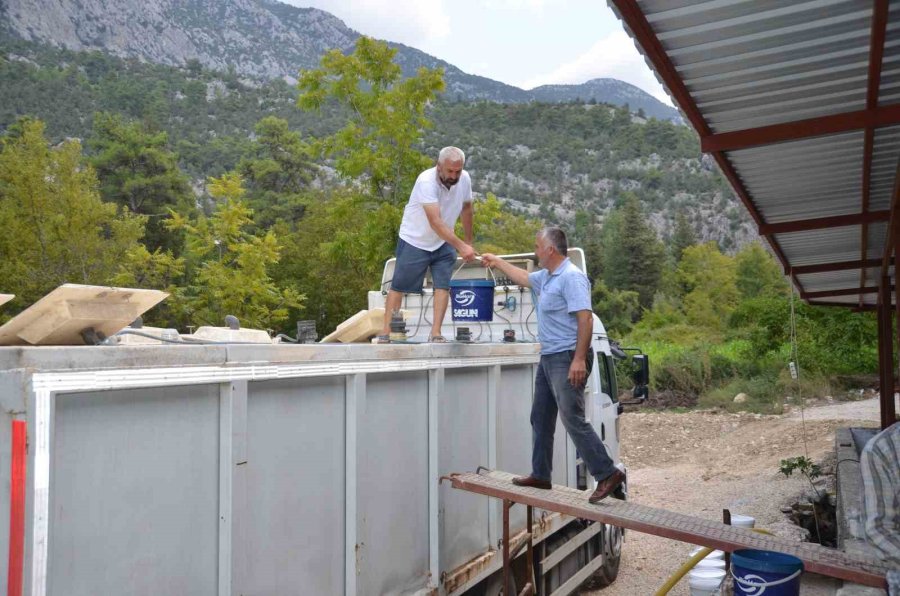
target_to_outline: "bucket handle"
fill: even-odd
[[[770,582],[760,582],[762,583],[752,582],[734,575],[734,571],[732,567],[730,573],[734,580],[743,586],[758,588],[767,588],[786,583],[796,578],[802,573],[803,569],[801,568],[789,576]]]
[[[456,275],[467,263],[464,261],[453,273],[451,276],[451,281]],[[495,287],[497,284],[497,280],[492,267],[487,267],[488,271],[489,271],[494,282]],[[481,262],[481,257],[476,255],[475,259]]]

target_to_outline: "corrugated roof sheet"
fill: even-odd
[[[651,44],[646,55],[663,83],[670,82],[676,89],[675,97],[688,98],[688,112],[699,115],[712,135],[861,111],[866,108],[875,5],[871,0],[638,0],[637,5],[646,22],[634,18],[634,4],[621,0],[609,0],[613,9],[630,15],[626,27],[633,36]],[[723,151],[726,162],[763,224],[781,224],[781,230],[795,222],[828,218],[854,217],[864,212],[885,212],[890,209],[900,154],[900,124],[874,129],[868,187],[865,191],[866,133],[860,124],[858,129]],[[887,238],[887,224],[883,217],[876,223],[861,224],[859,219],[833,228],[834,220],[819,229],[777,233],[768,238],[788,268],[882,258]],[[882,105],[900,105],[900,1],[888,4],[878,102]],[[862,267],[796,275],[796,281],[806,293],[859,288],[863,271]],[[849,304],[874,304],[878,295],[855,295],[813,300]],[[882,275],[879,267],[865,268],[865,286],[875,285]],[[657,40],[665,58],[661,60],[654,44]],[[809,134],[801,130],[794,137]]]

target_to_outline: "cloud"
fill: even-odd
[[[443,0],[287,0],[297,6],[310,6],[330,12],[340,18],[350,27],[366,35],[414,46],[421,46],[423,42],[442,39],[450,35],[450,20]]]
[[[548,0],[484,0],[486,8],[490,10],[510,10],[514,11],[527,10],[537,11],[548,5]]]
[[[638,51],[630,37],[622,30],[616,30],[598,41],[585,53],[547,73],[535,76],[517,85],[527,90],[545,84],[579,84],[594,78],[615,78],[629,83],[642,89],[668,105],[673,104]]]

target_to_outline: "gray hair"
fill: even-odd
[[[460,162],[465,163],[465,153],[459,148],[452,146],[448,146],[440,150],[438,157],[438,163],[441,164],[449,161],[453,163]]]
[[[561,228],[554,226],[549,226],[544,228],[539,232],[539,236],[545,239],[558,253],[564,257],[567,256],[568,248],[566,233]]]

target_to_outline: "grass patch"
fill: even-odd
[[[779,414],[783,412],[783,395],[776,379],[768,376],[759,376],[746,379],[734,379],[721,386],[705,392],[699,397],[698,406],[706,408],[720,408],[730,412],[745,411],[764,414]],[[746,400],[742,403],[735,403],[733,398],[742,393],[746,395]]]

